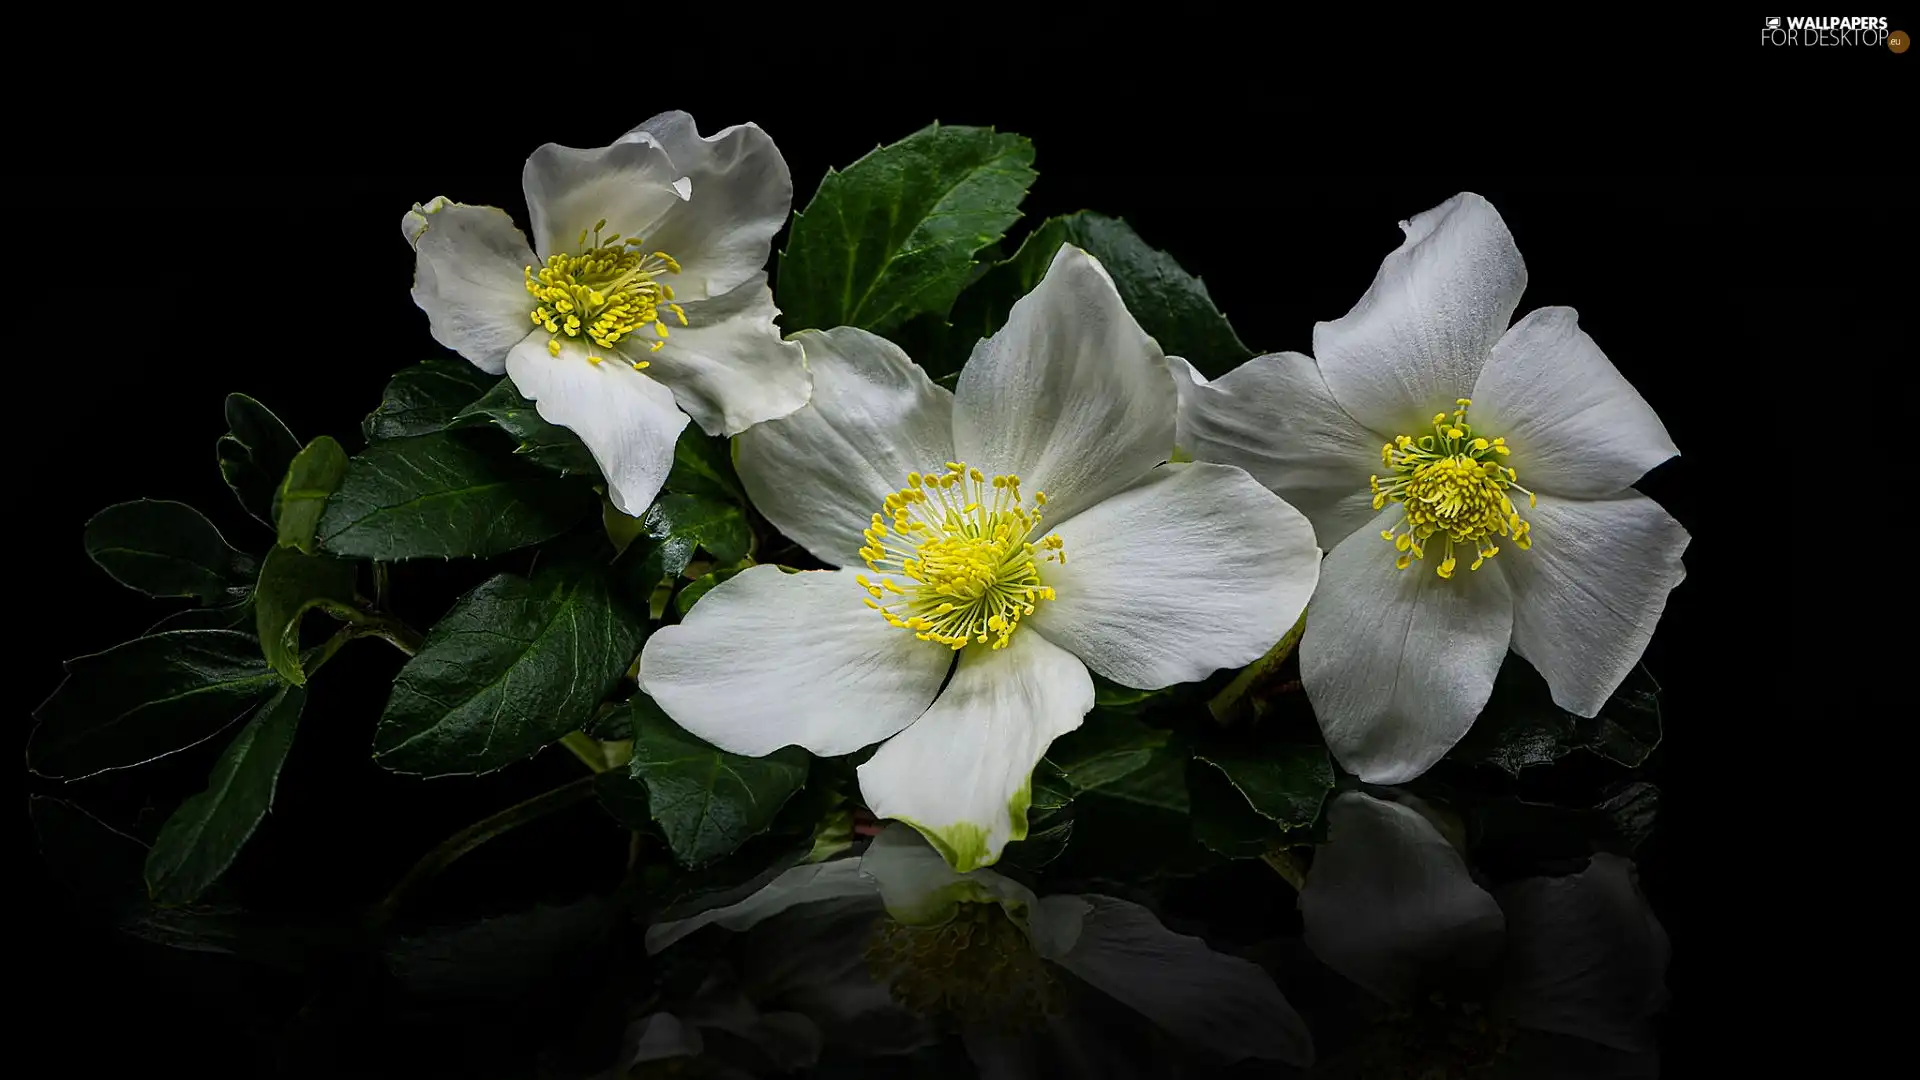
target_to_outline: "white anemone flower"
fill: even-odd
[[[1504,221],[1486,199],[1466,192],[1400,225],[1406,236],[1348,316],[1314,327],[1314,358],[1291,352],[1259,356],[1211,384],[1187,366],[1181,385],[1180,446],[1196,459],[1240,465],[1308,515],[1328,556],[1299,649],[1302,681],[1333,754],[1346,769],[1369,783],[1396,784],[1423,774],[1467,732],[1487,700],[1509,646],[1541,672],[1561,708],[1593,717],[1642,655],[1671,590],[1685,577],[1681,557],[1690,536],[1674,517],[1629,486],[1678,451],[1658,417],[1563,306],[1537,309],[1509,327],[1526,282],[1525,266]]]
[[[648,120],[605,148],[582,150],[547,143],[533,153],[522,172],[533,237],[532,247],[504,210],[435,199],[405,214],[402,232],[417,254],[413,300],[428,316],[434,338],[491,375],[505,373],[545,420],[573,431],[593,454],[617,509],[637,516],[653,501],[671,467],[674,445],[690,415],[708,434],[730,435],[803,406],[811,390],[801,346],[781,340],[764,265],[790,207],[792,188],[787,165],[769,136],[754,124],[736,125],[704,139],[687,113],[667,112]]]
[[[1080,993],[1082,985],[1140,1015],[1190,1051],[1227,1063],[1256,1058],[1307,1067],[1314,1057],[1312,1034],[1269,975],[1255,962],[1216,952],[1200,939],[1169,931],[1150,910],[1132,902],[1096,894],[1039,896],[1025,886],[988,868],[958,873],[912,829],[898,823],[887,827],[860,856],[789,869],[743,902],[648,928],[645,947],[656,954],[711,923],[739,933],[804,904],[833,915],[817,919],[842,958],[848,951],[846,925],[839,917],[865,894],[872,916],[863,951],[872,986],[914,1014],[956,1024],[982,1075],[1033,1075],[1024,1067],[1044,1034],[1067,1061],[1079,1061],[1088,1075],[1131,1075],[1137,1062],[1115,1059],[1116,1041],[1099,1004]],[[872,998],[841,977],[836,991],[868,1015],[879,1015]],[[788,932],[785,947],[800,953],[799,934]]]
[[[852,327],[803,335],[816,388],[808,407],[735,438],[737,470],[754,504],[776,527],[837,570],[790,573],[769,565],[748,569],[705,594],[683,622],[653,634],[640,657],[639,685],[686,730],[729,752],[761,757],[791,743],[829,757],[887,740],[859,769],[861,791],[875,815],[912,823],[961,871],[995,862],[1006,843],[1026,836],[1031,771],[1054,739],[1078,727],[1095,700],[1088,669],[1129,688],[1158,689],[1256,660],[1292,627],[1313,589],[1321,560],[1307,519],[1236,467],[1170,463],[1177,395],[1165,355],[1129,314],[1105,269],[1085,252],[1067,245],[998,333],[978,344],[950,394],[888,341]]]
[[[1384,791],[1385,799],[1350,790],[1328,806],[1328,841],[1317,848],[1299,898],[1305,944],[1322,961],[1389,1007],[1360,1050],[1374,1065],[1362,1075],[1508,1075],[1613,1078],[1657,1076],[1659,1063],[1652,1019],[1667,1001],[1668,936],[1640,891],[1634,863],[1615,854],[1595,853],[1577,874],[1525,878],[1484,889],[1433,809],[1407,792]],[[1440,1053],[1457,1071],[1428,1073]],[[1495,1067],[1518,1066],[1511,1075]]]

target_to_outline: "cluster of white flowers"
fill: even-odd
[[[1677,451],[1659,419],[1563,307],[1537,310],[1510,325],[1527,277],[1511,233],[1486,199],[1464,193],[1402,224],[1406,237],[1347,316],[1314,327],[1314,355],[1267,354],[1210,383],[1141,330],[1100,261],[1069,244],[995,335],[978,343],[950,393],[887,339],[850,327],[780,336],[764,264],[792,201],[788,168],[766,133],[749,124],[702,138],[686,114],[664,113],[601,150],[541,147],[524,169],[532,246],[502,211],[436,199],[406,214],[404,232],[417,253],[415,296],[437,339],[488,372],[505,372],[545,419],[575,431],[597,460],[617,508],[639,515],[660,491],[686,420],[732,439],[739,476],[759,513],[833,570],[754,566],[710,590],[683,619],[647,640],[638,684],[682,727],[724,750],[757,757],[791,744],[834,756],[881,744],[858,770],[863,797],[876,815],[912,825],[957,873],[989,865],[1026,832],[1032,770],[1055,739],[1079,726],[1096,699],[1090,671],[1125,687],[1153,690],[1255,662],[1306,616],[1299,652],[1304,686],[1335,759],[1365,782],[1403,783],[1430,768],[1471,726],[1510,647],[1542,673],[1561,707],[1593,716],[1639,658],[1681,570],[1686,530],[1629,485]]]

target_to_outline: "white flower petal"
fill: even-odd
[[[1079,898],[1091,905],[1075,946],[1057,962],[1090,984],[1143,1015],[1181,1041],[1229,1063],[1249,1058],[1283,1061],[1303,1068],[1313,1062],[1313,1043],[1307,1027],[1265,971],[1250,961],[1214,952],[1200,939],[1168,931],[1144,906],[1105,896],[1087,895]]]
[[[412,299],[428,316],[433,338],[492,375],[504,371],[508,352],[532,333],[529,313],[533,305],[524,285],[524,271],[534,260],[526,240],[505,211],[492,207],[461,204],[439,197],[408,212],[403,219],[403,233],[417,254]]]
[[[1418,435],[1429,429],[1433,413],[1451,411],[1457,398],[1468,396],[1492,348],[1506,330],[1526,284],[1525,264],[1500,214],[1479,194],[1462,193],[1400,225],[1406,238],[1384,261],[1367,293],[1344,318],[1314,327],[1314,354],[1334,398],[1356,419],[1377,433]]]
[[[1599,853],[1580,874],[1556,878],[1527,878],[1496,890],[1508,927],[1504,991],[1506,1011],[1523,1026],[1582,1038],[1627,1052],[1644,1052],[1656,1048],[1648,1019],[1666,1002],[1665,973],[1671,951],[1667,935],[1636,886],[1631,862],[1617,856]]]
[[[1098,503],[1052,530],[1064,541],[1065,564],[1043,563],[1042,578],[1058,599],[1040,602],[1025,622],[1071,652],[1099,674],[1127,686],[1149,690],[1202,679],[1215,670],[1242,666],[1260,657],[1293,627],[1314,591],[1322,557],[1307,519],[1240,469],[1226,465],[1185,463],[1161,465],[1132,487]]]
[[[580,253],[584,232],[586,245],[593,245],[592,228],[604,219],[603,236],[652,238],[656,224],[687,201],[688,185],[675,183],[682,177],[662,146],[650,140],[624,139],[602,148],[578,149],[548,143],[536,149],[523,168],[523,188],[528,204],[533,243],[542,263],[555,253]]]
[[[1317,848],[1299,900],[1305,942],[1319,960],[1386,1002],[1400,1002],[1418,989],[1426,975],[1492,964],[1500,949],[1505,922],[1495,898],[1475,884],[1462,854],[1416,809],[1351,791],[1338,795],[1328,807],[1328,841]]]
[[[844,755],[893,735],[925,714],[952,663],[952,651],[894,628],[860,602],[865,595],[851,571],[787,571],[765,564],[746,570],[709,591],[680,624],[660,628],[647,641],[640,660],[638,684],[682,727],[724,751],[761,757],[787,745],[799,745],[820,756]]]
[[[873,841],[859,861],[862,875],[879,891],[889,916],[905,924],[938,924],[951,918],[956,905],[964,903],[1000,903],[1019,919],[1027,919],[1038,901],[1034,893],[1024,886],[989,869],[979,868],[964,872],[955,870],[943,855],[908,824],[896,822],[887,826]]]
[[[859,859],[845,858],[819,863],[802,864],[787,869],[759,890],[737,903],[708,910],[687,918],[660,922],[648,928],[645,934],[645,947],[649,954],[658,953],[707,925],[717,925],[732,931],[744,931],[771,917],[797,905],[821,900],[877,895],[872,881],[861,875]]]
[[[986,472],[1018,474],[1025,491],[1046,493],[1053,518],[1060,521],[1124,487],[1170,456],[1175,434],[1176,390],[1161,349],[1128,312],[1107,272],[1092,256],[1071,245],[1062,245],[1041,283],[1014,305],[1002,330],[977,345],[959,377],[953,422],[957,459]]]
[[[637,1022],[627,1034],[628,1045],[622,1055],[628,1066],[679,1057],[696,1057],[704,1051],[703,1039],[697,1028],[685,1023],[671,1013],[653,1013]]]
[[[787,416],[807,402],[811,385],[801,345],[781,339],[773,318],[778,313],[762,272],[730,293],[704,302],[683,305],[688,324],[682,328],[674,317],[666,316],[669,336],[658,351],[651,348],[656,332],[644,329],[619,345],[630,361],[648,361],[648,373],[673,389],[678,405],[710,434],[732,436],[759,422]]]
[[[1373,517],[1368,478],[1380,471],[1380,448],[1388,439],[1358,423],[1334,400],[1313,359],[1295,352],[1258,356],[1209,384],[1185,359],[1169,357],[1179,391],[1178,445],[1196,460],[1239,466],[1310,519],[1320,544],[1329,549]]]
[[[1500,568],[1507,551],[1471,572],[1463,559],[1451,579],[1441,579],[1433,570],[1441,554],[1432,546],[1406,570],[1395,570],[1395,550],[1379,534],[1402,519],[1402,508],[1392,504],[1373,521],[1340,543],[1326,559],[1299,650],[1302,681],[1331,751],[1343,767],[1367,783],[1397,784],[1421,775],[1466,733],[1489,697],[1495,675],[1507,652],[1514,620],[1512,595]]]
[[[1534,508],[1518,507],[1531,526],[1532,546],[1524,552],[1505,546],[1499,556],[1514,594],[1513,648],[1544,676],[1558,705],[1584,716],[1594,716],[1644,653],[1670,593],[1686,576],[1681,557],[1691,538],[1682,525],[1651,499],[1631,491],[1614,498],[1589,501],[1540,496]]]
[[[523,340],[508,353],[506,369],[520,393],[535,402],[540,417],[576,433],[591,453],[606,480],[608,497],[623,514],[639,516],[656,497],[672,465],[675,443],[687,420],[667,387],[635,370],[614,351],[593,349],[574,341],[564,341],[558,356],[551,354],[545,332]]]
[[[1593,499],[1621,492],[1655,466],[1680,453],[1658,416],[1579,325],[1574,309],[1551,306],[1527,314],[1500,339],[1473,389],[1471,421],[1482,433],[1504,437],[1513,450],[1503,463],[1517,471],[1521,482],[1536,492]]]
[[[729,293],[765,271],[772,239],[785,222],[791,206],[792,184],[788,167],[770,136],[755,124],[734,125],[702,138],[691,115],[676,110],[652,117],[624,136],[621,141],[652,142],[666,150],[674,178],[687,180],[686,200],[671,207],[644,235],[647,250],[664,250],[682,265],[682,273],[670,279],[682,302],[703,300]]]
[[[1006,648],[966,647],[950,682],[923,717],[882,746],[858,771],[861,790],[874,815],[910,823],[928,838],[954,868],[962,872],[995,862],[1007,842],[1026,837],[1031,772],[1054,738],[1078,728],[1093,704],[1093,684],[1083,663],[1036,632],[1015,632]]]
[[[952,393],[934,384],[893,342],[855,327],[798,333],[793,340],[804,347],[813,386],[809,404],[786,417],[759,424],[739,434],[733,441],[736,469],[753,504],[778,529],[820,559],[835,565],[858,565],[863,532],[887,495],[903,487],[910,472],[942,469],[952,457]]]

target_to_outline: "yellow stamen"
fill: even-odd
[[[1023,505],[1017,475],[993,476],[959,462],[947,462],[945,470],[909,473],[906,485],[887,496],[863,533],[867,545],[859,551],[869,570],[882,575],[876,583],[861,575],[856,580],[891,625],[913,632],[917,638],[959,650],[972,643],[1005,648],[1023,616],[1034,614],[1036,602],[1055,599],[1054,590],[1041,581],[1042,563],[1065,563],[1064,542],[1057,534],[1029,540],[1039,529],[1041,510]],[[1033,502],[1044,504],[1044,496],[1036,491]]]
[[[611,349],[642,328],[652,327],[656,336],[649,348],[658,352],[668,335],[660,313],[670,311],[683,327],[689,324],[684,309],[672,302],[672,288],[659,279],[663,273],[680,273],[680,265],[664,252],[641,252],[639,237],[599,236],[604,220],[591,229],[593,243],[589,247],[587,231],[578,240],[579,254],[554,254],[542,268],[525,267],[525,287],[536,303],[528,315],[534,324],[549,333],[548,351],[557,358],[561,352],[561,337],[584,338],[602,349]],[[646,360],[630,365],[637,372],[650,365]],[[604,358],[590,354],[589,363],[600,364]]]
[[[1457,566],[1455,546],[1471,546],[1475,556],[1467,569],[1474,571],[1500,552],[1495,537],[1510,537],[1522,551],[1531,547],[1530,524],[1521,519],[1507,490],[1526,492],[1530,507],[1536,504],[1533,493],[1517,483],[1517,471],[1490,459],[1511,453],[1503,438],[1486,439],[1475,434],[1466,417],[1472,401],[1462,397],[1454,414],[1436,413],[1433,418],[1434,434],[1417,437],[1402,435],[1383,447],[1382,460],[1390,475],[1370,478],[1374,509],[1382,509],[1390,501],[1405,507],[1405,519],[1381,534],[1399,553],[1394,566],[1404,570],[1416,559],[1424,559],[1425,542],[1436,536],[1441,538],[1440,558],[1434,572],[1443,579],[1451,578]]]

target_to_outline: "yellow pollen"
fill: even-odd
[[[669,334],[663,315],[671,315],[682,326],[688,325],[685,310],[673,302],[673,288],[658,279],[663,273],[680,273],[680,264],[664,252],[643,252],[639,237],[599,236],[604,220],[592,229],[592,245],[588,247],[588,234],[583,232],[578,243],[581,253],[550,255],[543,268],[525,267],[525,287],[536,303],[528,314],[532,323],[549,334],[548,352],[559,357],[562,337],[587,340],[603,349],[611,349],[630,336],[651,328],[650,350],[659,351]],[[645,360],[631,364],[636,372],[650,365]],[[604,357],[590,355],[589,363],[599,364]]]
[[[866,545],[859,551],[869,570],[880,576],[877,582],[862,575],[855,578],[869,602],[891,625],[958,651],[970,644],[989,644],[996,649],[1006,647],[1023,616],[1034,614],[1037,602],[1055,600],[1054,590],[1041,582],[1041,563],[1065,563],[1064,543],[1057,534],[1030,539],[1038,531],[1044,497],[1036,492],[1033,507],[1024,506],[1017,475],[992,476],[959,462],[949,462],[942,468],[909,474],[905,487],[888,495],[863,532]]]
[[[1507,537],[1522,551],[1531,547],[1530,524],[1520,518],[1508,489],[1524,492],[1533,506],[1534,494],[1517,483],[1517,472],[1495,460],[1511,453],[1503,438],[1478,437],[1466,419],[1472,401],[1462,397],[1455,412],[1434,414],[1432,434],[1415,438],[1402,434],[1382,447],[1382,464],[1390,474],[1370,478],[1374,510],[1383,509],[1390,501],[1404,505],[1406,515],[1400,524],[1381,533],[1399,553],[1394,566],[1404,570],[1416,559],[1424,559],[1424,548],[1431,537],[1439,537],[1441,546],[1435,573],[1444,580],[1452,577],[1458,566],[1455,547],[1471,546],[1475,555],[1467,570],[1474,571],[1502,550],[1495,538]]]

